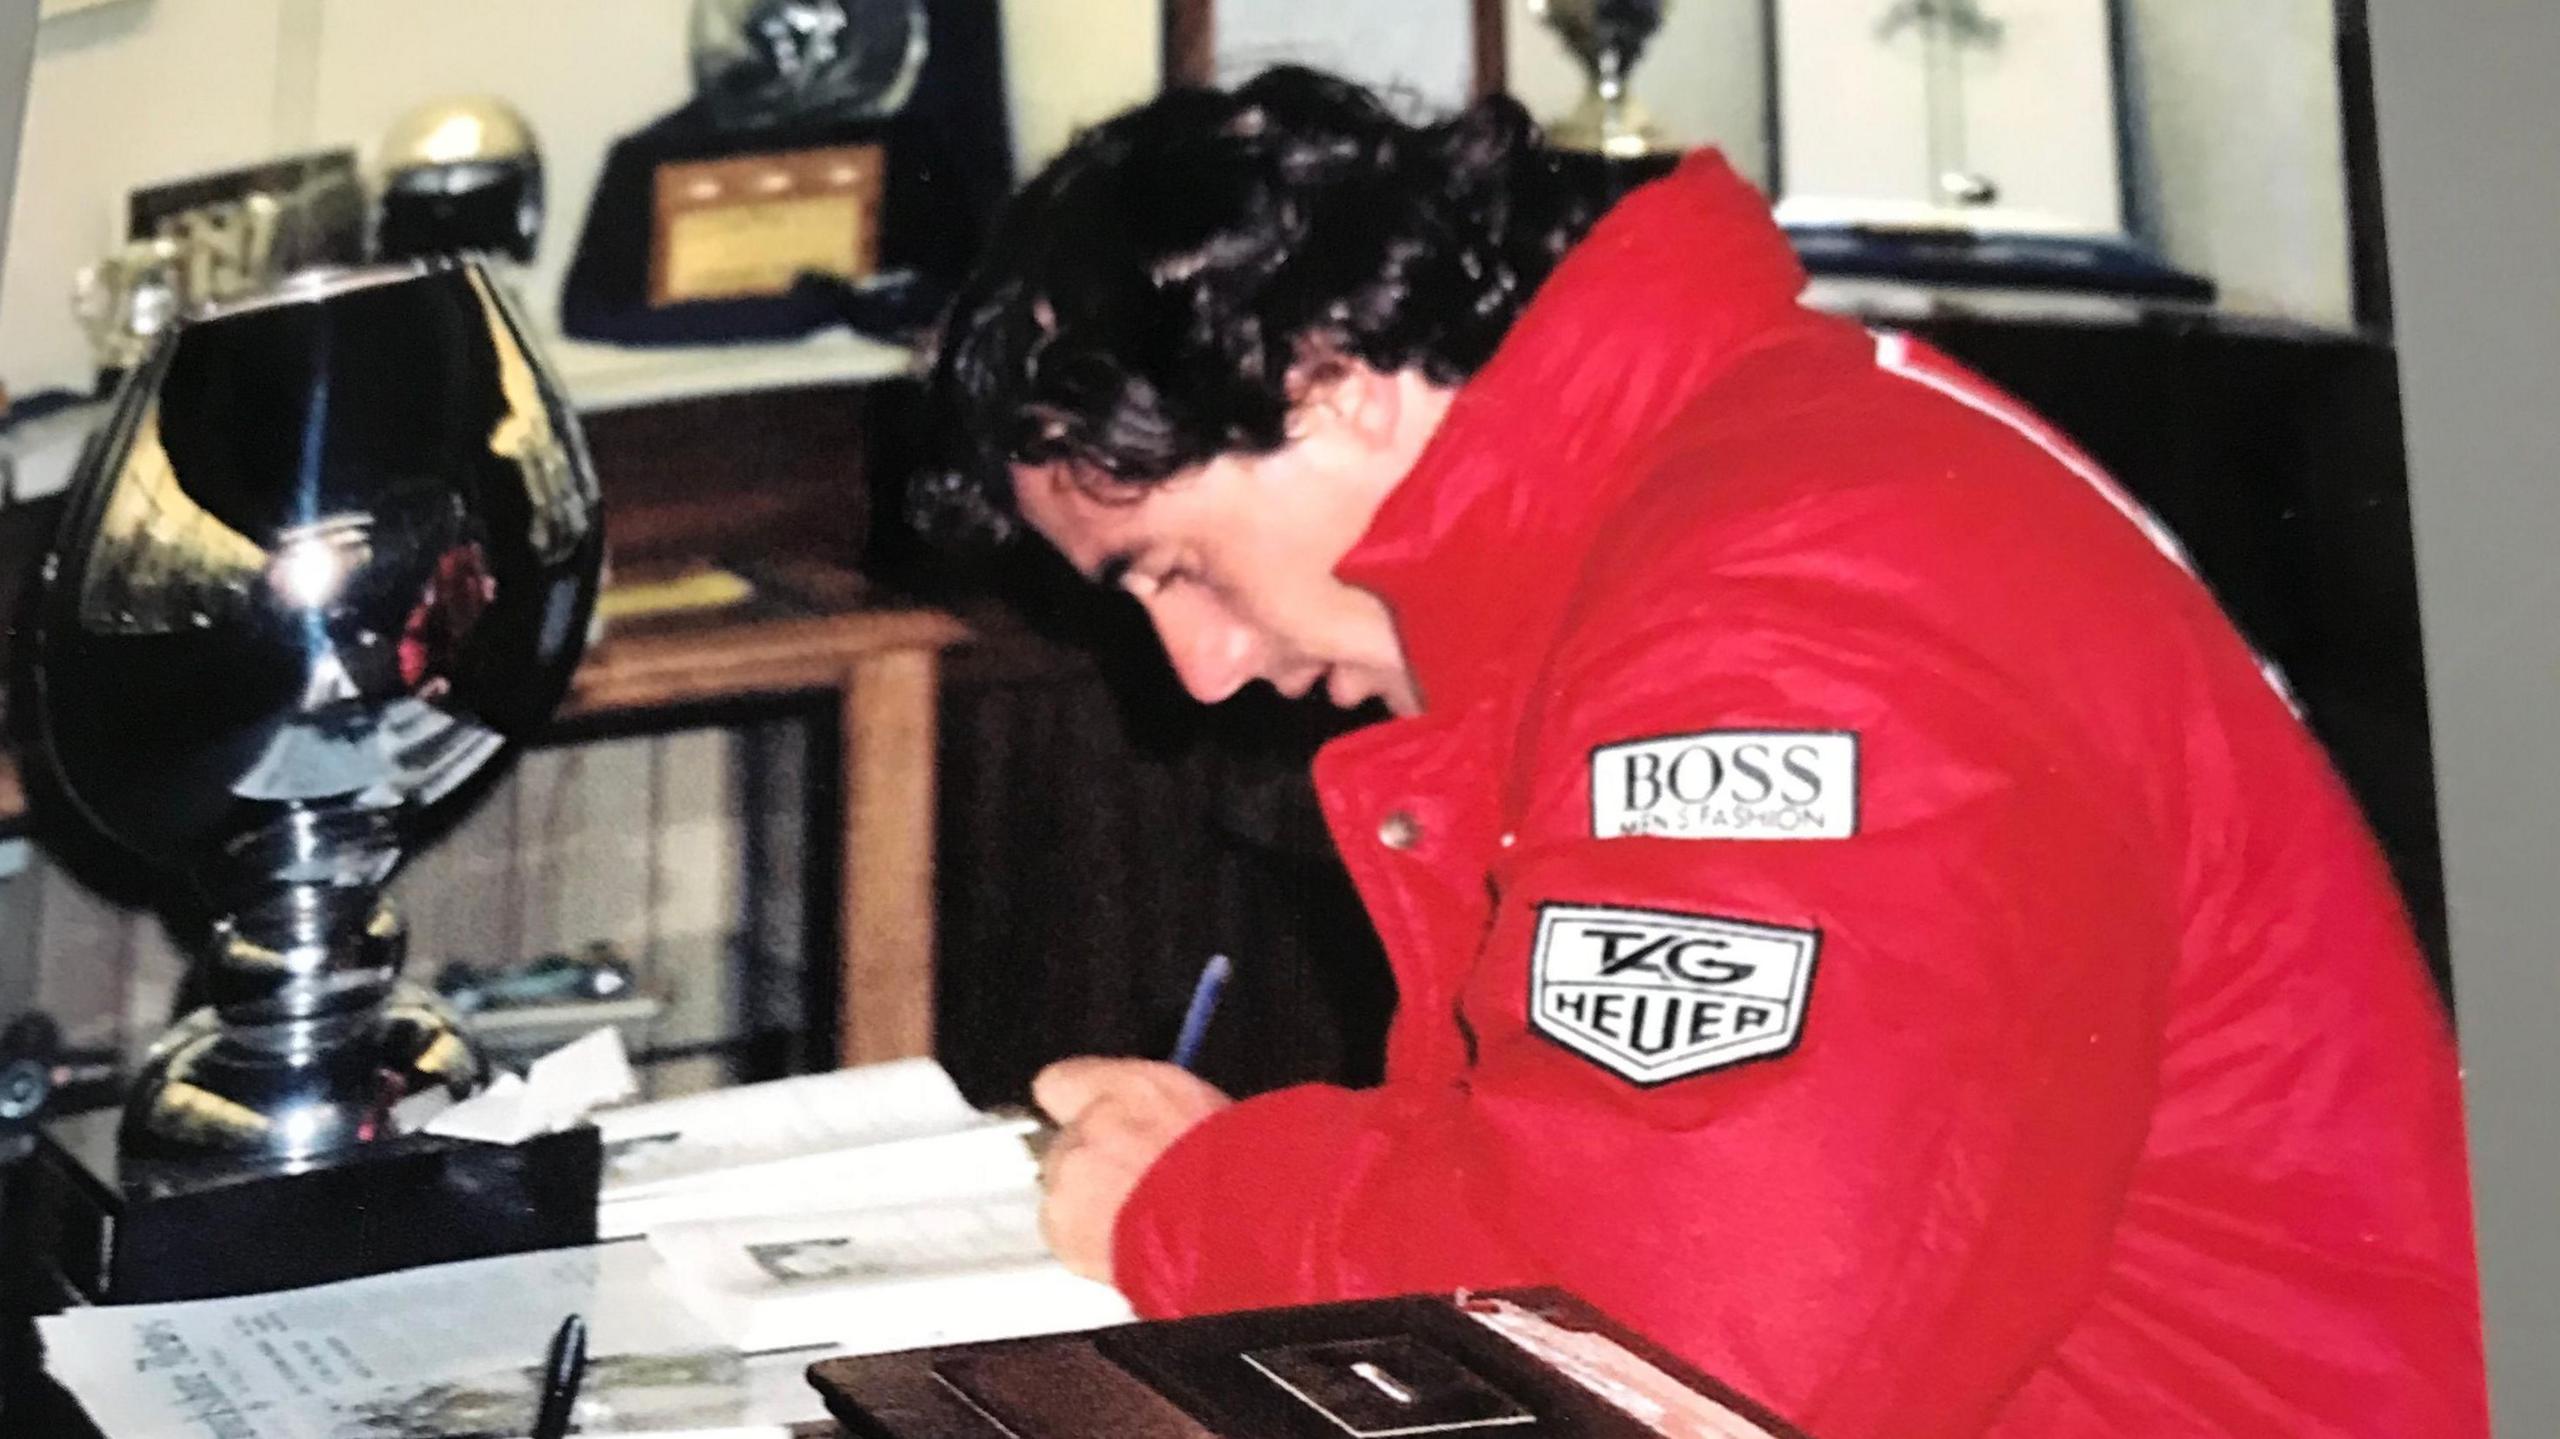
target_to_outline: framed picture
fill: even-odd
[[[2097,237],[2122,236],[2127,226],[2121,146],[2116,0],[1767,0],[1772,180],[1782,219],[1791,224],[1874,225]]]
[[[1165,0],[1165,77],[1167,85],[1235,84],[1276,63],[1301,63],[1327,70],[1401,97],[1422,112],[1447,112],[1504,87],[1504,0],[1180,0]]]

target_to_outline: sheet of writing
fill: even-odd
[[[651,1428],[739,1423],[738,1359],[671,1294],[661,1262],[646,1245],[624,1244],[501,1257],[244,1298],[71,1310],[39,1321],[49,1368],[111,1439],[359,1439],[421,1433],[509,1432],[529,1419],[545,1348],[564,1316],[582,1313],[590,1324],[590,1393],[580,1415],[648,1420]]]

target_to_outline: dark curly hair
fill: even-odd
[[[1550,153],[1518,102],[1495,95],[1437,124],[1406,124],[1368,89],[1309,69],[1283,66],[1232,90],[1176,89],[1083,133],[1014,198],[996,227],[988,253],[955,298],[933,360],[928,411],[947,448],[911,492],[912,519],[929,535],[1007,537],[1018,529],[1008,466],[1065,461],[1113,485],[1146,486],[1230,452],[1270,452],[1284,444],[1294,382],[1330,363],[1359,361],[1386,373],[1411,367],[1443,385],[1460,383],[1487,362],[1529,298],[1603,207],[1599,191]]]

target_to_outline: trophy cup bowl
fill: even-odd
[[[1529,0],[1529,7],[1584,65],[1590,89],[1574,111],[1546,127],[1549,141],[1565,149],[1596,153],[1612,160],[1643,160],[1678,148],[1666,141],[1628,91],[1628,78],[1661,22],[1668,0]]]
[[[301,1167],[405,1134],[480,1083],[482,1064],[451,1016],[424,989],[399,982],[405,931],[380,892],[407,850],[473,791],[466,783],[555,709],[579,660],[597,592],[603,532],[594,475],[577,428],[505,297],[477,259],[445,258],[299,276],[270,291],[192,315],[165,334],[129,377],[80,466],[34,602],[31,648],[32,737],[44,781],[73,813],[215,917],[194,975],[207,1001],[155,1043],[125,1107],[117,1148],[134,1161]]]

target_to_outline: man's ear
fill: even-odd
[[[1361,361],[1343,361],[1304,383],[1298,405],[1307,436],[1319,432],[1369,448],[1382,448],[1394,442],[1404,398],[1393,376],[1381,373]]]

